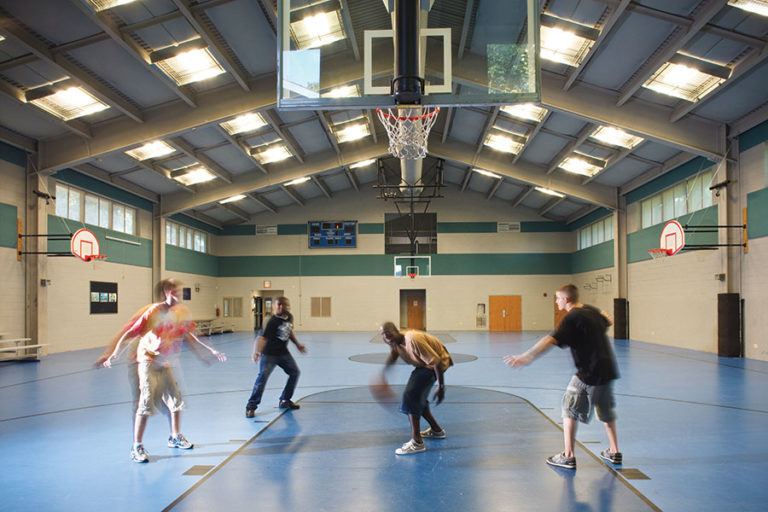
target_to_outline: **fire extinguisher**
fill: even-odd
[[[220,310],[219,306],[217,306],[216,305],[215,314],[217,318],[220,317]]]

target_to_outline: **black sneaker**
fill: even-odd
[[[547,464],[568,469],[576,469],[576,461],[575,457],[565,457],[562,452],[546,458]]]
[[[254,418],[255,416],[255,409],[252,409],[246,408],[245,413],[245,417],[248,418]]]
[[[297,404],[296,404],[290,400],[281,400],[279,404],[279,409],[284,409],[295,410],[300,408],[301,407]]]
[[[620,452],[613,453],[607,449],[602,451],[599,456],[603,459],[607,461],[617,465],[622,464],[622,453]]]

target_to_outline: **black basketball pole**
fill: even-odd
[[[419,17],[420,11],[419,0],[395,0],[395,22],[394,55],[395,77],[392,82],[392,93],[396,104],[420,104],[423,80],[419,75]]]

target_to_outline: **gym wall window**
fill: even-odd
[[[712,171],[707,171],[667,189],[642,201],[641,206],[642,223],[641,228],[646,228],[681,216],[713,205],[712,197],[713,193],[709,188],[712,178]]]
[[[137,212],[134,208],[62,183],[56,183],[56,215],[61,217],[128,234],[135,235],[137,231]]]
[[[207,233],[174,222],[166,221],[166,243],[172,245],[200,252],[206,253],[208,246],[208,237]]]
[[[578,230],[577,245],[578,250],[584,249],[613,239],[613,217],[610,216],[586,226]]]

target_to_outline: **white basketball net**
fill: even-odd
[[[435,123],[440,107],[417,106],[400,106],[389,108],[377,108],[376,110],[379,118],[386,129],[389,137],[389,149],[392,155],[399,159],[422,159],[426,156],[427,148],[427,140],[431,129]]]

